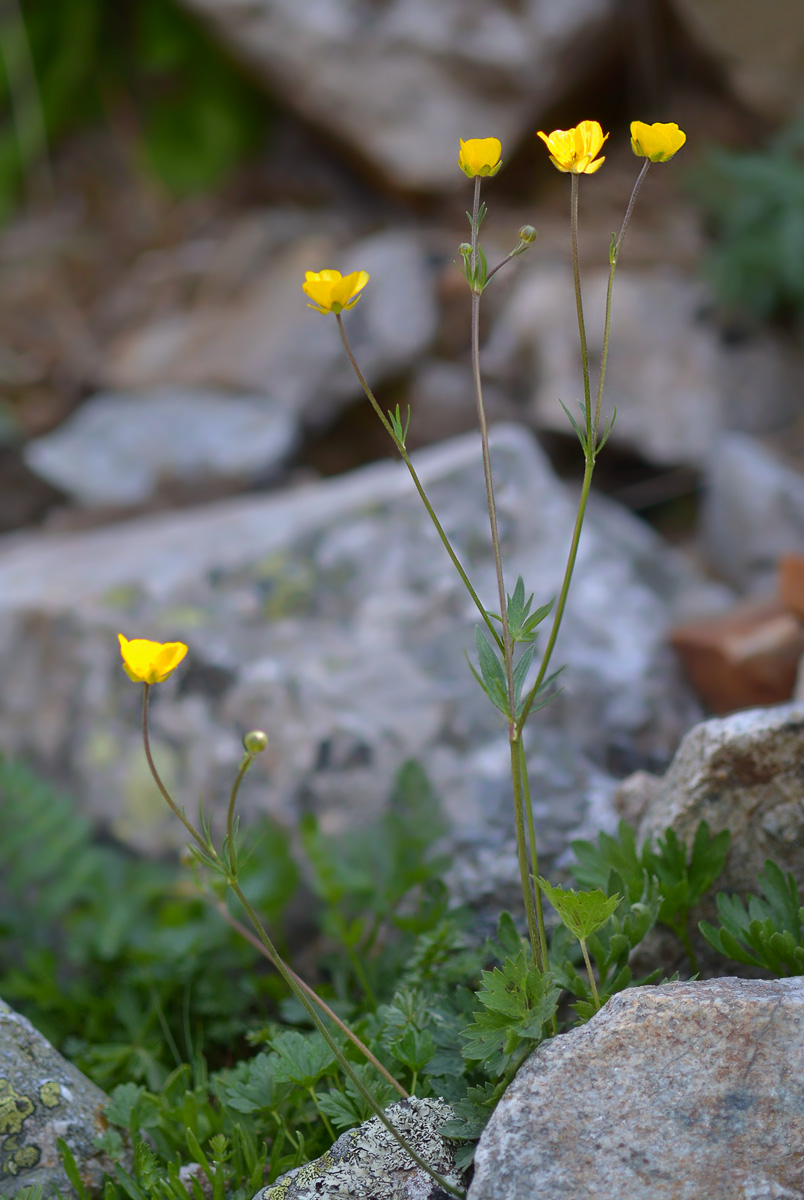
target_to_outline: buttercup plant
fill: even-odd
[[[496,176],[502,165],[500,142],[494,137],[460,140],[458,166],[473,183],[469,241],[459,246],[460,266],[471,292],[471,363],[496,582],[496,608],[488,608],[475,590],[426,493],[406,447],[409,419],[403,420],[399,409],[384,411],[359,366],[347,337],[343,315],[361,299],[370,277],[363,269],[344,276],[334,268],[307,272],[302,288],[315,312],[335,318],[346,355],[367,398],[400,455],[442,543],[477,610],[481,623],[476,632],[477,666],[470,669],[507,724],[518,864],[527,926],[526,949],[508,917],[501,953],[504,970],[486,974],[477,998],[484,1009],[469,1028],[465,1059],[484,1061],[501,1076],[497,1085],[487,1084],[480,1106],[494,1102],[540,1037],[557,1032],[557,985],[578,976],[570,970],[552,971],[541,894],[548,895],[566,928],[579,942],[588,976],[591,1015],[601,1003],[587,946],[589,940],[600,974],[613,973],[607,995],[631,980],[623,957],[656,919],[659,901],[554,888],[540,876],[524,739],[527,718],[552,699],[551,686],[559,672],[550,668],[570,589],[596,461],[612,429],[617,410],[602,424],[602,403],[609,345],[613,278],[637,197],[652,163],[670,160],[687,140],[676,124],[632,122],[631,150],[644,161],[634,185],[619,232],[611,238],[602,348],[596,390],[592,391],[578,252],[579,185],[582,176],[595,174],[606,160],[600,153],[609,136],[596,121],[584,121],[572,129],[538,133],[556,169],[570,176],[570,241],[583,385],[577,417],[562,403],[585,457],[583,482],[559,595],[535,608],[521,576],[507,592],[499,535],[489,439],[480,366],[480,303],[487,285],[506,264],[526,251],[537,237],[532,225],[523,226],[510,253],[490,269],[479,238],[487,207],[481,200],[482,180]],[[234,892],[255,929],[259,946],[303,1007],[353,1086],[415,1161],[451,1195],[463,1194],[429,1167],[397,1133],[325,1023],[330,1020],[402,1097],[408,1094],[364,1044],[283,960],[239,884],[236,803],[241,782],[268,739],[260,730],[246,735],[244,755],[229,797],[225,837],[219,851],[203,816],[198,830],[166,789],[152,757],[148,728],[149,687],[167,678],[187,653],[184,644],[129,641],[120,634],[120,648],[128,676],[143,684],[142,733],[147,762],[163,798],[188,831],[193,858]],[[540,625],[552,618],[534,678],[529,680]],[[232,918],[217,891],[213,895],[223,916],[253,940]],[[515,992],[522,1009],[512,1025],[511,1003]],[[619,932],[607,941],[605,931],[611,921]],[[447,1136],[472,1136],[448,1129]]]

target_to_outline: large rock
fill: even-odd
[[[616,6],[612,0],[532,0],[492,8],[478,0],[391,0],[369,7],[354,0],[318,0],[314,3],[283,0],[183,0],[187,7],[208,20],[226,42],[255,68],[286,105],[327,130],[396,185],[417,189],[456,187],[461,180],[457,162],[458,138],[499,136],[509,153],[527,130],[577,84],[605,52]]]
[[[786,872],[791,870],[800,887],[804,887],[804,807],[801,801],[801,764],[804,753],[804,706],[792,704],[768,709],[749,710],[701,723],[687,734],[662,780],[642,772],[625,787],[624,796],[633,816],[639,816],[638,840],[659,836],[670,826],[689,845],[701,820],[706,819],[713,834],[728,828],[732,835],[732,845],[723,875],[717,880],[718,891],[757,892],[757,877],[769,856]]]
[[[619,268],[615,279],[612,308],[612,332],[603,403],[603,418],[618,410],[611,441],[634,448],[653,463],[703,465],[713,453],[725,428],[761,433],[775,430],[798,415],[795,383],[801,381],[802,361],[784,342],[766,334],[727,346],[705,314],[712,301],[703,285],[673,268]],[[530,395],[529,415],[542,428],[570,431],[560,400],[576,415],[583,388],[572,275],[568,265],[539,266],[523,270],[497,317],[483,359],[486,370]],[[596,390],[603,335],[608,270],[590,270],[583,278],[584,309],[593,386]]]
[[[790,119],[798,115],[804,104],[804,82],[801,69],[804,58],[804,11],[798,0],[764,0],[760,6],[752,0],[673,0],[673,7],[697,42],[711,54],[727,77],[736,95],[748,106],[775,120]]]
[[[701,524],[703,547],[707,559],[726,581],[744,593],[764,596],[776,590],[779,557],[785,553],[804,552],[804,477],[782,461],[778,455],[754,439],[743,434],[731,433],[720,438],[710,457],[707,469]]]
[[[736,1198],[798,1200],[804,1193],[804,1163],[800,1151],[804,1130],[804,984],[801,979],[765,981],[725,978],[631,989],[614,996],[588,1024],[543,1043],[520,1070],[481,1137],[469,1200],[531,1200],[536,1196],[578,1200],[732,1200]]]
[[[168,385],[229,389],[269,395],[271,404],[312,426],[328,423],[345,405],[364,395],[343,350],[335,321],[309,309],[302,288],[306,271],[337,266],[345,272],[364,269],[372,278],[358,305],[345,316],[349,338],[362,370],[372,384],[405,371],[420,359],[436,334],[437,318],[434,282],[425,250],[418,236],[408,231],[387,231],[342,248],[326,235],[302,236],[273,251],[231,297],[202,299],[196,306],[161,314],[121,338],[112,348],[103,375],[111,388],[136,391]]]
[[[152,849],[183,840],[181,827],[168,815],[148,774],[138,736],[140,692],[122,672],[115,634],[188,642],[189,658],[169,681],[154,689],[153,726],[157,759],[170,785],[191,812],[199,796],[218,813],[225,805],[245,730],[264,727],[272,742],[244,782],[243,811],[267,811],[291,822],[312,808],[328,830],[340,830],[379,811],[395,771],[408,756],[420,758],[442,796],[455,829],[456,867],[467,895],[516,882],[505,722],[472,681],[462,652],[474,653],[476,614],[401,464],[383,463],[282,494],[244,498],[77,535],[38,534],[0,544],[0,670],[9,682],[0,705],[0,742],[7,753],[28,756],[78,794],[85,809],[125,841]],[[591,508],[554,666],[567,664],[561,695],[532,721],[527,741],[542,848],[550,861],[583,824],[612,820],[610,762],[622,769],[666,760],[698,712],[665,645],[665,632],[699,582],[670,549],[625,511],[599,498]],[[520,572],[541,604],[559,589],[576,506],[527,431],[500,425],[492,434],[499,517],[509,591]],[[417,455],[422,480],[484,602],[497,608],[478,438],[468,435]]]
[[[61,427],[28,443],[24,451],[25,462],[40,476],[85,506],[131,506],[148,502],[163,486],[186,486],[223,482],[249,484],[278,471],[295,447],[301,429],[289,414],[266,397],[230,395],[193,390],[165,389],[143,394],[103,393],[93,396]]]
[[[322,1157],[292,1172],[256,1193],[254,1200],[374,1200],[438,1200],[449,1195],[425,1171],[416,1164],[376,1116],[358,1128],[345,1132]],[[455,1169],[453,1145],[442,1140],[439,1129],[455,1115],[444,1100],[411,1098],[390,1106],[385,1115],[419,1155],[440,1175],[455,1187],[462,1187],[462,1174]]]
[[[0,1178],[0,1196],[11,1197],[24,1187],[42,1185],[44,1200],[49,1200],[59,1191],[63,1198],[75,1195],[60,1162],[57,1140],[63,1138],[72,1151],[85,1186],[95,1189],[102,1184],[105,1169],[111,1170],[111,1165],[94,1147],[94,1138],[105,1130],[101,1111],[109,1098],[71,1064],[61,1057],[29,1021],[0,1000]]]

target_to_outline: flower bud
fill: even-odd
[[[243,740],[244,747],[247,753],[252,754],[256,754],[265,750],[268,745],[268,736],[265,732],[258,730],[253,730],[246,734]]]
[[[470,243],[464,242],[459,245],[459,253],[465,258],[472,254],[472,247]]]
[[[530,244],[537,238],[537,231],[532,225],[523,225],[518,232],[519,241],[525,244]]]

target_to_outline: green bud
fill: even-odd
[[[268,745],[268,736],[265,732],[258,730],[253,730],[246,734],[243,740],[244,747],[247,753],[252,754],[256,754],[265,750]]]
[[[472,254],[472,247],[470,243],[463,242],[459,247],[459,253],[465,258]]]
[[[537,238],[537,231],[532,225],[524,225],[519,229],[518,236],[521,243],[530,244]]]

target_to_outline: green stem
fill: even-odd
[[[255,936],[232,917],[223,901],[217,898],[214,903],[226,921],[265,955],[309,1012],[311,1003],[316,1004],[353,1043],[387,1081],[405,1098],[409,1095],[402,1086],[382,1065],[365,1045],[325,1003],[304,980],[293,971],[282,959],[265,932],[256,914],[243,896],[236,879],[228,878],[227,882],[235,892],[251,918],[260,937]],[[143,707],[143,740],[147,762],[152,775],[164,799],[188,831],[207,853],[218,857],[213,848],[203,840],[175,803],[160,777],[151,754],[148,723],[148,691],[149,685],[145,684]]]
[[[538,927],[531,883],[532,876],[528,868],[524,823],[522,784],[517,743],[513,740],[509,742],[512,781],[514,797],[514,809],[517,852],[522,892],[526,915],[531,951],[534,962],[540,965],[543,961],[540,951],[540,931]]]
[[[579,176],[573,172],[571,176],[571,245],[573,276],[583,375],[584,399],[588,439],[591,444],[591,401],[588,346],[584,318],[579,264],[578,233]]]
[[[504,644],[479,598],[453,548],[432,506],[404,445],[398,438],[358,365],[346,335],[342,320],[341,314],[336,314],[339,331],[345,351],[361,387],[385,429],[391,438],[408,470],[419,495],[442,543],[483,620],[489,629],[496,644],[502,650]]]
[[[184,812],[174,801],[162,780],[153,759],[150,744],[148,713],[150,685],[144,682],[142,709],[142,737],[146,759],[152,776],[162,796],[174,814],[181,822],[192,837],[205,852],[210,853],[211,848],[187,818]]]
[[[333,1129],[329,1120],[320,1107],[318,1099],[313,1086],[311,1085],[308,1090],[314,1105],[327,1131],[327,1133],[333,1143],[337,1140]]]
[[[611,309],[613,281],[621,246],[640,190],[652,161],[646,159],[634,185],[620,230],[612,245],[609,257],[610,261],[607,288],[602,352],[593,425],[593,444],[596,453],[603,391],[607,366],[610,332]]]
[[[330,1033],[313,1004],[302,989],[297,986],[293,974],[289,971],[270,940],[257,914],[236,881],[230,881],[231,887],[247,914],[259,937],[274,960],[277,969],[287,984],[302,1004],[343,1070],[371,1109],[404,1150],[418,1166],[429,1174],[437,1184],[450,1194],[463,1200],[464,1193],[453,1185],[430,1166],[413,1148],[394,1126],[359,1077]]]
[[[409,1093],[383,1065],[363,1042],[350,1028],[326,1003],[303,978],[299,975],[286,963],[286,968],[298,985],[319,1008],[353,1044],[361,1054],[403,1098],[408,1098]],[[227,923],[275,966],[275,963],[258,937],[231,914],[223,900],[216,897],[210,897],[215,907]],[[209,897],[209,892],[204,893]]]
[[[237,874],[237,860],[234,831],[234,816],[236,801],[242,781],[253,762],[255,754],[246,752],[242,760],[231,790],[229,800],[227,812],[227,847],[228,867],[233,874]]]
[[[520,736],[518,743],[523,806],[527,819],[531,874],[531,879],[538,879],[539,869],[533,814],[523,737]],[[540,953],[538,957],[534,956],[542,971],[547,971],[549,967],[548,947],[545,926],[541,890],[537,885],[534,889]]]
[[[697,975],[699,972],[699,966],[689,933],[686,913],[684,917],[679,917],[674,924],[673,928],[683,947],[687,955],[689,961],[692,975]]]
[[[585,941],[581,937],[579,940],[586,966],[595,1005],[596,1012],[600,1010],[600,999]]]

